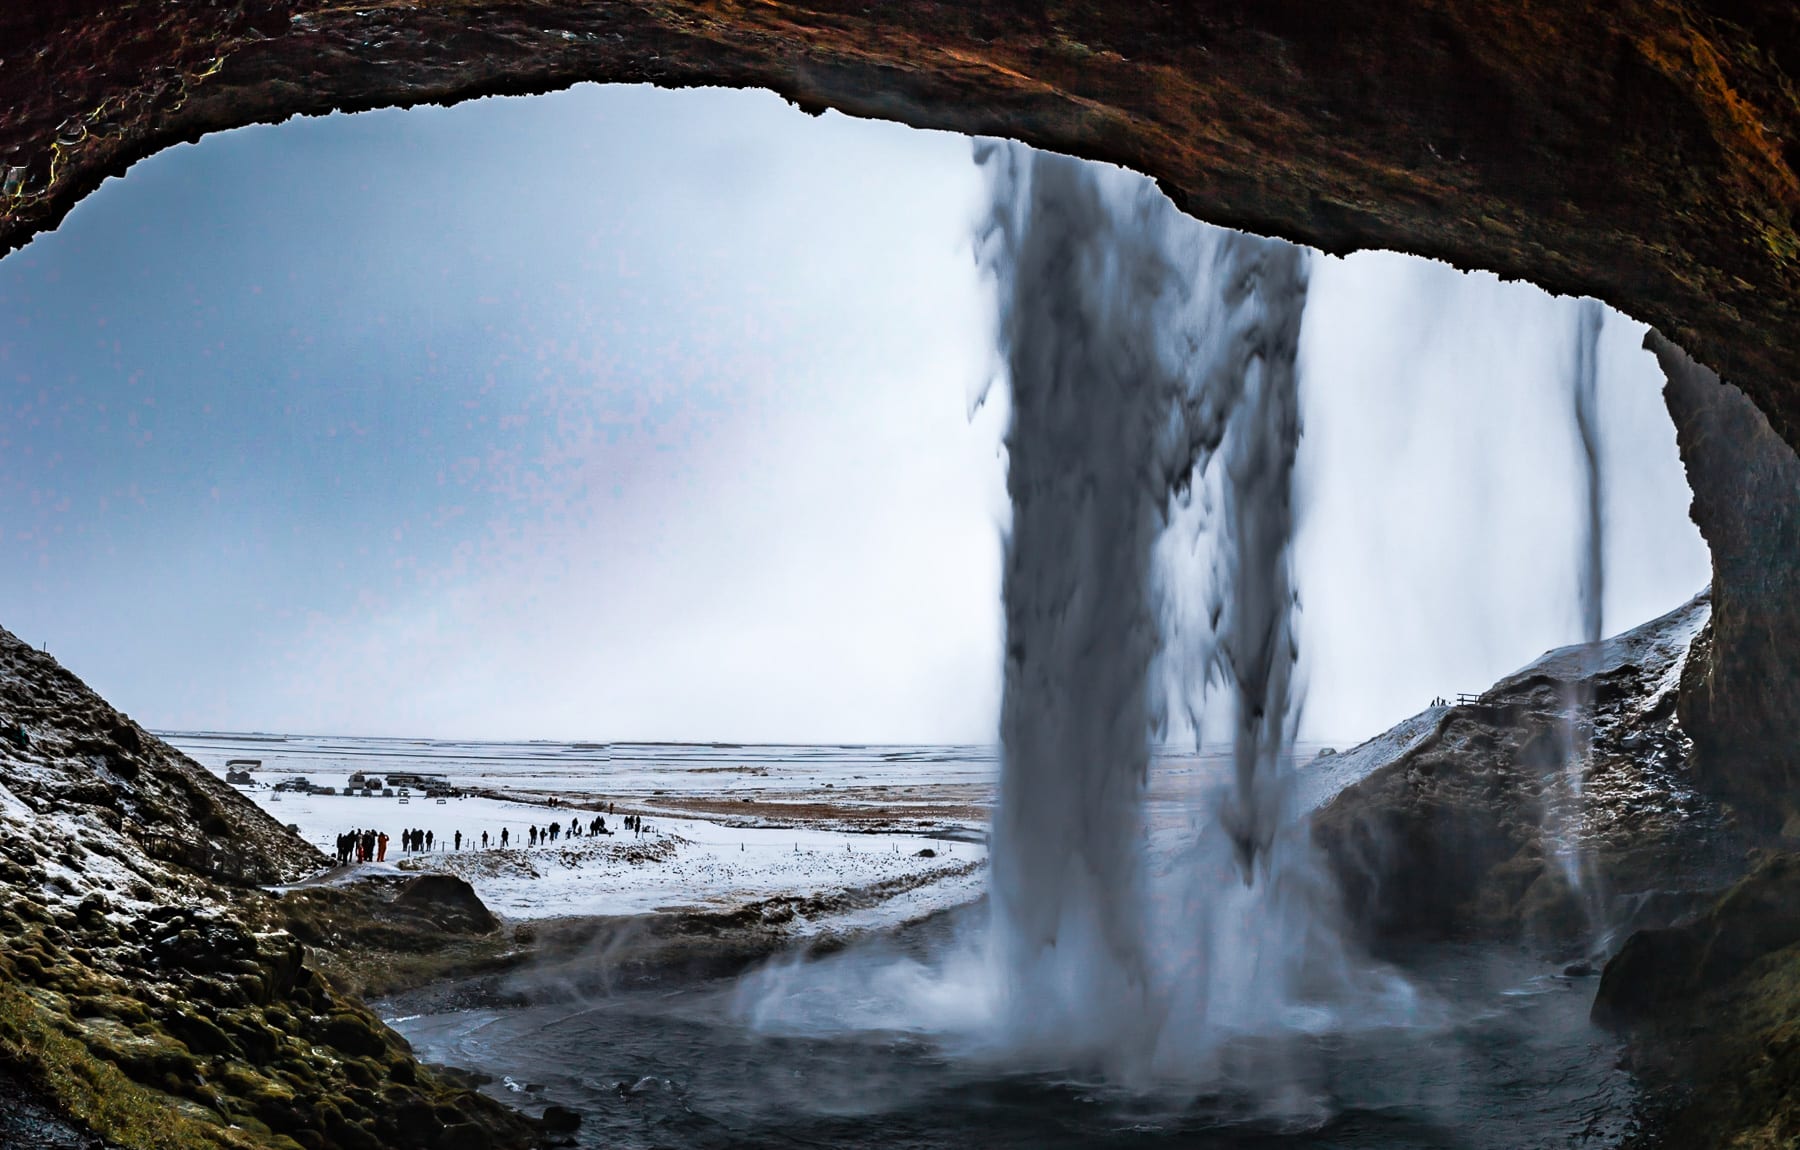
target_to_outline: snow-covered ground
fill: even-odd
[[[776,898],[795,897],[819,900],[824,914],[850,909],[858,893],[874,888],[875,901],[933,886],[943,879],[964,877],[986,858],[982,846],[939,841],[927,844],[912,836],[858,836],[826,831],[727,828],[704,820],[663,820],[643,837],[581,838],[534,849],[438,854],[400,864],[404,868],[426,866],[465,877],[494,911],[515,918],[727,909]],[[959,882],[941,891],[946,900],[926,899],[921,913],[980,895]]]
[[[794,932],[896,923],[980,897],[986,879],[979,823],[967,818],[971,787],[981,788],[992,763],[955,759],[953,748],[931,753],[901,749],[756,748],[722,761],[720,748],[667,748],[642,777],[602,767],[582,773],[571,750],[554,744],[444,745],[397,740],[307,739],[256,741],[256,736],[173,736],[170,741],[222,776],[230,759],[260,759],[243,793],[330,855],[339,834],[368,828],[389,835],[385,864],[365,864],[333,879],[428,870],[454,873],[468,880],[492,911],[514,919],[731,909],[774,899],[803,900],[789,926]],[[661,805],[665,797],[736,801],[744,776],[779,796],[781,810],[807,813],[775,827],[755,818],[697,818]],[[858,833],[837,817],[875,786],[905,792],[908,813],[938,814],[916,833]],[[442,775],[459,787],[483,787],[488,793],[445,799],[341,794],[353,769],[382,776],[397,770]],[[331,795],[275,791],[272,784],[297,774],[341,791]],[[402,850],[403,830],[431,831],[432,850]],[[558,841],[533,843],[530,828],[544,829],[559,823]],[[643,815],[646,830],[636,835],[621,824],[625,812]],[[603,817],[611,835],[588,834],[594,818]],[[568,835],[572,820],[581,823],[583,835]]]
[[[628,914],[667,909],[723,909],[780,896],[827,896],[894,880],[911,880],[925,886],[940,878],[958,877],[986,858],[981,845],[910,835],[867,835],[808,829],[737,828],[702,819],[659,817],[646,819],[646,833],[626,832],[615,815],[606,818],[613,835],[568,837],[565,830],[572,818],[590,826],[595,812],[476,797],[435,800],[284,794],[253,787],[247,792],[269,811],[331,854],[338,833],[367,827],[390,835],[384,871],[439,870],[466,878],[493,911],[512,918]],[[434,849],[416,853],[400,849],[402,829],[430,830]],[[554,821],[565,829],[556,842],[532,846],[528,827],[546,828]],[[945,889],[950,905],[970,897],[962,883]],[[504,829],[510,846],[498,846]]]

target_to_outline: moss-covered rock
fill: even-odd
[[[1596,1021],[1606,1024],[1630,1024],[1683,1008],[1705,995],[1730,985],[1762,958],[1800,943],[1800,853],[1765,855],[1758,866],[1699,917],[1674,928],[1641,931],[1631,936],[1605,967],[1592,1012]]]
[[[0,1072],[25,1080],[47,1105],[126,1150],[335,1150],[358,1146],[395,1150],[433,1150],[471,1123],[492,1148],[523,1148],[536,1140],[536,1124],[504,1106],[421,1069],[404,1041],[309,963],[305,943],[285,928],[282,900],[247,883],[300,874],[323,861],[308,847],[203,770],[113,711],[48,659],[0,630],[0,712],[29,716],[34,735],[24,746],[0,741],[0,776],[17,803],[0,814]],[[401,936],[409,946],[438,928],[421,919]],[[90,805],[101,800],[126,813],[114,827]],[[316,937],[328,946],[337,926],[324,921]],[[91,874],[96,854],[108,859],[104,880]]]
[[[1750,874],[1702,913],[1682,925],[1634,934],[1605,968],[1592,1012],[1596,1021],[1628,1032],[1632,1061],[1655,1092],[1671,1101],[1663,1122],[1642,1142],[1643,1147],[1714,1146],[1745,1150],[1775,1150],[1800,1144],[1800,854],[1763,856]]]

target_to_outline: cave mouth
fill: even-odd
[[[806,120],[758,94],[587,90],[530,102],[546,122],[522,129],[518,101],[300,123],[167,155],[95,197],[58,232],[0,265],[0,298],[32,301],[31,333],[7,346],[31,451],[10,485],[31,561],[11,573],[28,612],[8,625],[44,634],[69,663],[159,729],[341,729],[357,735],[977,744],[991,724],[999,616],[981,613],[998,578],[1005,395],[970,413],[992,369],[983,280],[968,268],[974,179],[965,141],[838,119]],[[1308,664],[1311,744],[1360,742],[1437,697],[1476,691],[1575,633],[1580,477],[1565,379],[1573,352],[1568,300],[1384,253],[1312,263],[1297,555],[1305,652],[1349,652]],[[1486,952],[1435,951],[1414,968],[1438,989],[1478,968],[1485,998],[1530,1000],[1444,1067],[1421,1063],[1419,1036],[1390,1028],[1367,1040],[1379,1068],[1353,1083],[1318,1034],[1264,1056],[1306,1068],[1271,1078],[1253,1048],[1231,1048],[1217,1098],[1133,1097],[1090,1110],[1086,1082],[996,1079],[907,1045],[898,1063],[862,1038],[790,1027],[787,1071],[827,1083],[802,1104],[813,1135],[836,1137],[844,1115],[877,1111],[900,1128],[991,1121],[1043,1145],[1020,1112],[1043,1108],[1076,1145],[1129,1114],[1185,1137],[1225,1122],[1258,1134],[1309,1126],[1325,1143],[1391,1122],[1389,1145],[1430,1144],[1435,1121],[1500,1126],[1513,1113],[1476,1064],[1541,1053],[1542,1086],[1630,1105],[1631,1082],[1589,1048],[1585,1006],[1567,978]],[[407,1032],[435,1058],[531,1067],[600,1113],[634,1091],[672,1101],[758,1090],[729,1120],[765,1129],[799,1101],[761,1070],[763,1042],[704,985],[672,1016],[629,996],[590,1036],[632,1081],[585,1092],[556,1068],[568,1047],[535,1036],[577,1021],[556,1004],[507,1018],[504,1047],[438,1017]],[[1609,314],[1599,356],[1610,631],[1649,619],[1697,591],[1708,570],[1641,324]],[[528,212],[494,198],[493,172],[533,172],[563,202]],[[293,183],[300,171],[346,192],[320,208],[235,182]],[[171,654],[212,669],[160,699],[143,693]],[[724,1051],[722,1078],[649,1071],[700,1050]],[[760,137],[729,120],[721,100],[800,125]],[[185,220],[132,209],[135,181],[191,207]],[[605,180],[660,147],[673,154],[636,187]],[[806,727],[803,710],[750,689],[755,676],[839,725]],[[1327,1095],[1263,1109],[1269,1084]],[[898,697],[920,717],[864,728]],[[799,137],[833,132],[831,169]],[[710,550],[669,526],[699,516]],[[975,1106],[926,1116],[947,1089]],[[974,594],[943,571],[995,575]],[[931,948],[939,923],[894,945]],[[923,526],[954,515],[954,531],[921,539]],[[708,712],[706,699],[737,694],[752,701]],[[797,363],[783,355],[795,343],[825,353]],[[762,501],[709,509],[726,491]],[[129,280],[107,304],[97,282]],[[867,615],[887,628],[845,633]],[[874,401],[846,403],[873,379]]]

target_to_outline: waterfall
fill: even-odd
[[[1598,666],[1600,641],[1604,635],[1604,486],[1597,405],[1598,343],[1606,312],[1600,301],[1585,297],[1574,303],[1572,320],[1573,338],[1569,378],[1577,440],[1583,514],[1579,517],[1576,550],[1577,594],[1584,650],[1580,681],[1568,685],[1564,698],[1564,765],[1561,792],[1545,805],[1549,843],[1586,921],[1590,946],[1603,949],[1606,942],[1604,898],[1589,850],[1583,840],[1584,787],[1591,766],[1594,692],[1591,677]]]
[[[977,256],[996,286],[999,354],[1012,412],[1005,442],[1012,516],[1001,578],[1005,628],[1000,774],[990,837],[988,921],[924,961],[871,949],[812,964],[772,963],[741,984],[738,1001],[753,1026],[807,1034],[844,1028],[926,1030],[972,1057],[1100,1073],[1115,1084],[1237,1090],[1289,1115],[1318,1094],[1303,1086],[1319,1048],[1267,1040],[1415,1021],[1412,988],[1387,968],[1353,955],[1339,931],[1335,886],[1324,873],[1289,785],[1297,707],[1292,483],[1300,432],[1298,351],[1310,256],[1297,246],[1209,227],[1179,213],[1148,179],[1127,172],[993,141],[975,147],[990,187]],[[1180,722],[1198,738],[1208,714],[1230,713],[1230,769],[1148,814],[1153,744]]]
[[[1005,664],[1001,718],[1002,766],[990,848],[995,934],[1021,1026],[1038,1019],[1054,1029],[1114,1048],[1156,1012],[1145,945],[1142,800],[1148,766],[1148,673],[1159,639],[1150,601],[1150,563],[1172,488],[1190,473],[1193,453],[1183,403],[1195,389],[1194,364],[1173,320],[1188,304],[1188,270],[1166,244],[1165,213],[1149,186],[1067,159],[994,144],[981,157],[993,182],[994,223],[985,257],[999,284],[1000,348],[1011,384],[1012,422],[1006,440],[1013,521],[1003,569]]]
[[[1579,442],[1584,485],[1585,515],[1579,547],[1578,596],[1582,619],[1583,641],[1592,650],[1603,637],[1604,555],[1604,491],[1597,405],[1598,343],[1606,312],[1600,301],[1585,297],[1576,303],[1574,322],[1574,352],[1571,376],[1575,421]]]
[[[1207,1021],[1270,1026],[1307,995],[1342,988],[1350,965],[1330,923],[1330,883],[1319,881],[1304,831],[1284,802],[1294,715],[1293,467],[1300,434],[1296,358],[1306,290],[1307,254],[1293,245],[1207,227],[1183,216],[1149,182],[1126,173],[1001,143],[977,151],[990,179],[993,212],[981,253],[999,288],[999,345],[1011,391],[1012,423],[1006,440],[1013,519],[1003,576],[1006,635],[1001,774],[991,840],[993,945],[1007,999],[1001,1010],[1018,1041],[1131,1071],[1191,1061]],[[1207,798],[1194,840],[1160,880],[1146,873],[1145,795],[1152,732],[1166,731],[1172,706],[1198,730],[1211,688],[1226,693],[1233,713],[1231,780]],[[1210,550],[1211,577],[1202,612],[1169,610],[1159,591],[1193,573],[1158,569],[1159,545],[1175,514],[1198,525]],[[1159,657],[1179,669],[1167,690],[1151,681]]]

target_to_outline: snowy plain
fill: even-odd
[[[980,898],[985,882],[981,820],[967,819],[971,792],[991,793],[993,755],[956,748],[757,748],[438,743],[412,740],[176,733],[164,738],[222,777],[231,761],[257,760],[243,793],[330,855],[339,833],[366,828],[389,835],[384,863],[354,866],[330,880],[430,870],[466,878],[492,911],[512,919],[732,909],[773,899],[807,900],[793,922],[793,932],[886,925]],[[342,793],[355,770],[383,777],[395,771],[440,775],[464,794],[447,798]],[[847,823],[871,791],[891,790],[905,801],[912,833],[866,833]],[[745,800],[752,791],[758,800],[730,819],[697,817],[665,805],[672,800]],[[298,774],[339,794],[277,792],[273,785]],[[433,849],[416,853],[400,847],[404,829],[430,830]],[[560,824],[558,840],[533,844],[530,827],[546,828]],[[634,834],[621,821],[627,813],[640,816],[646,829]],[[598,816],[612,834],[587,833]],[[580,821],[583,835],[567,834],[571,821]]]

